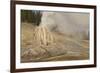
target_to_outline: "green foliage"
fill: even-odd
[[[35,23],[36,25],[40,25],[39,24],[41,20],[41,15],[40,11],[36,11],[28,10],[21,10],[21,22],[22,22]]]

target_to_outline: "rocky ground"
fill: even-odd
[[[52,43],[45,46],[43,45],[39,45],[37,41],[33,39],[34,37],[34,28],[35,30],[36,26],[34,26],[30,23],[22,23],[21,28],[21,62],[37,62],[52,61],[58,61],[73,60],[82,60],[89,59],[89,40],[76,40],[61,34],[56,32],[52,32],[52,35],[56,36],[55,37],[55,42]]]

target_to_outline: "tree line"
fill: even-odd
[[[41,11],[31,10],[21,10],[21,22],[23,22],[34,23],[35,25],[39,25],[41,21],[42,12]]]

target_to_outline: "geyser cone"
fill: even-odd
[[[34,40],[35,40],[41,45],[48,45],[53,43],[55,38],[54,37],[53,33],[45,26],[39,26],[35,28],[34,35]]]

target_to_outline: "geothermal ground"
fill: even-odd
[[[54,37],[53,41],[49,43],[47,43],[43,45],[40,43],[41,41],[42,40],[38,41],[35,39],[34,38],[34,37],[38,39],[39,37],[40,39],[40,37],[33,35],[38,33],[39,34],[37,31],[34,30],[39,26],[35,26],[30,23],[22,23],[21,26],[21,62],[25,63],[26,62],[38,62],[53,61],[59,61],[74,60],[84,60],[89,59],[89,40],[76,40],[66,36],[57,32],[53,32],[53,30],[50,35]],[[40,32],[41,35],[38,35],[42,37],[42,36],[42,32]],[[46,32],[45,34],[47,35],[50,34]],[[47,41],[51,39],[46,39],[46,40],[44,38],[45,41],[48,40]]]

